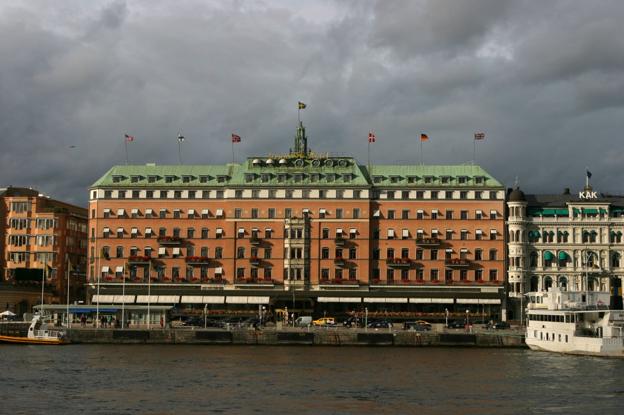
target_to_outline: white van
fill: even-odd
[[[300,316],[302,317],[298,317],[295,321],[295,326],[298,327],[306,327],[312,324],[312,317],[310,316]]]

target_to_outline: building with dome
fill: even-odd
[[[623,278],[624,270],[622,236],[624,232],[624,196],[605,195],[595,191],[588,183],[580,192],[572,192],[567,188],[560,194],[542,195],[526,194],[516,187],[507,195],[508,285],[509,309],[513,319],[520,319],[523,306],[523,295],[529,292],[546,290],[553,285],[574,290],[609,291],[609,277]]]

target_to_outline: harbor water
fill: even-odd
[[[25,346],[0,345],[0,395],[2,399],[1,413],[12,414],[55,413],[123,414],[282,413],[315,414],[401,414],[405,413],[434,414],[534,413],[563,414],[621,413],[624,409],[624,360],[559,355],[519,349],[329,347],[110,345]]]

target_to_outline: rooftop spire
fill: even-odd
[[[295,139],[295,144],[293,153],[301,154],[306,155],[308,154],[307,137],[305,133],[305,128],[300,120],[299,122],[299,126],[297,127]]]

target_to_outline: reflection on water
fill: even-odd
[[[495,413],[615,413],[623,407],[624,385],[621,379],[624,361],[607,359],[568,356],[519,350],[451,348],[395,348],[204,346],[151,346],[75,345],[56,347],[19,346],[1,345],[0,350],[0,377],[3,399],[1,413],[75,413],[87,411],[91,414],[176,413],[351,413],[355,414],[392,413],[472,414]]]

